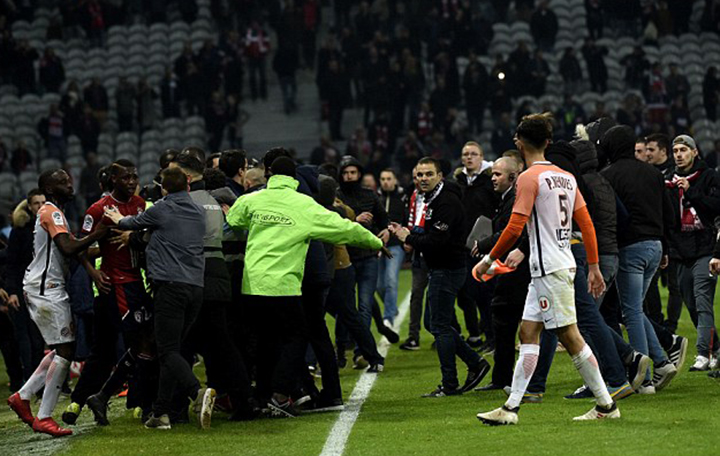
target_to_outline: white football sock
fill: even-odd
[[[585,384],[590,388],[596,398],[599,405],[604,406],[612,405],[613,401],[608,392],[607,388],[600,371],[597,360],[587,343],[580,352],[572,357],[573,363],[583,379]]]
[[[47,372],[42,401],[37,417],[40,420],[51,416],[57,403],[63,384],[69,371],[70,361],[56,354]]]
[[[24,400],[30,400],[45,384],[46,375],[54,357],[55,357],[55,351],[53,350],[48,353],[42,360],[34,372],[19,391],[20,398]]]
[[[505,407],[513,409],[519,407],[531,378],[537,365],[540,350],[540,346],[536,344],[522,344],[520,347],[519,357],[517,361],[513,375],[513,379],[511,387],[512,391],[510,396],[506,402]]]

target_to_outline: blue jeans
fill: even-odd
[[[355,271],[355,276],[357,285],[358,303],[358,310],[363,324],[370,328],[372,317],[372,308],[374,301],[374,293],[377,286],[378,276],[378,270],[379,260],[375,255],[364,259],[353,261],[353,267]]]
[[[616,387],[624,384],[627,380],[624,366],[616,348],[612,335],[612,331],[606,324],[593,297],[587,292],[587,278],[588,270],[586,249],[583,244],[574,244],[571,248],[576,264],[576,273],[574,283],[578,327],[586,343],[590,346],[598,361],[604,380],[609,384]],[[552,363],[557,345],[557,337],[553,332],[543,331],[541,339],[541,349],[537,367],[527,390],[534,392],[544,392],[547,376]]]
[[[401,267],[404,260],[405,253],[401,245],[389,246],[388,249],[392,254],[394,258],[390,259],[383,257],[379,260],[378,271],[377,290],[383,300],[384,307],[383,318],[394,322],[394,319],[397,314],[398,280]]]
[[[430,329],[436,341],[436,346],[441,368],[443,388],[454,390],[459,387],[455,358],[456,354],[470,368],[476,367],[480,361],[480,356],[467,345],[453,325],[455,310],[455,302],[458,292],[463,285],[466,277],[466,271],[464,267],[457,269],[431,269],[429,275],[429,281],[427,294],[426,313],[430,318]]]
[[[651,281],[659,265],[662,254],[662,246],[659,240],[638,242],[621,248],[619,257],[620,261],[617,279],[617,285],[623,318],[627,329],[630,345],[637,351],[650,357],[656,365],[668,360],[659,342],[651,323],[643,312],[643,301]]]
[[[606,294],[616,280],[619,267],[619,257],[615,254],[609,254],[605,255],[601,254],[599,257],[600,261],[599,265],[606,287],[605,292],[595,300],[598,306],[601,306]]]
[[[713,305],[717,278],[709,272],[709,263],[712,256],[705,256],[692,261],[684,261],[678,262],[677,276],[681,294],[691,314],[697,315],[693,322],[697,330],[697,354],[703,356],[709,356],[711,333],[715,332],[714,315]],[[717,350],[718,346],[714,346],[712,350]]]

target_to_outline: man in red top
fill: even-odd
[[[146,292],[140,268],[140,253],[118,241],[123,235],[99,241],[100,256],[103,260],[99,271],[85,257],[82,262],[100,292],[96,299],[94,308],[95,326],[95,340],[81,377],[71,397],[72,401],[63,415],[63,422],[74,424],[85,402],[95,415],[96,422],[101,425],[109,424],[106,416],[108,399],[122,387],[130,373],[137,369],[136,381],[131,388],[132,392],[127,405],[137,403],[149,411],[152,399],[147,387],[153,366],[153,352],[150,339],[153,310],[152,301]],[[133,163],[127,160],[118,160],[109,168],[113,191],[95,203],[87,210],[82,228],[84,235],[95,231],[100,224],[108,224],[107,219],[103,220],[105,208],[116,207],[121,214],[131,216],[144,212],[146,202],[140,197],[135,195],[138,185],[137,169]],[[116,354],[117,338],[122,334],[126,351],[118,363]]]

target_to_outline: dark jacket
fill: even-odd
[[[659,165],[654,165],[656,169],[658,169],[662,174],[665,180],[671,180],[675,172],[675,164],[673,159],[669,156],[667,160],[663,163]]]
[[[427,208],[425,218],[425,231],[421,234],[410,234],[404,242],[421,253],[426,262],[429,269],[457,269],[464,266],[466,261],[465,236],[465,216],[461,199],[461,192],[459,186],[444,180],[443,187],[439,193],[431,202]]]
[[[5,279],[5,287],[9,295],[13,295],[22,296],[24,272],[32,261],[33,257],[33,242],[34,220],[31,213],[27,208],[27,202],[23,201],[15,209],[12,216],[13,227],[9,238],[7,250],[7,263]]]
[[[558,141],[549,145],[545,153],[546,159],[563,170],[573,174],[577,183],[579,189],[587,205],[589,213],[592,215],[594,210],[594,200],[592,192],[582,179],[582,175],[577,160],[577,152],[575,148],[566,141]],[[573,222],[573,231],[579,231],[579,228]]]
[[[496,280],[496,284],[491,305],[504,305],[508,304],[522,306],[524,305],[528,285],[531,279],[529,268],[529,261],[522,261],[515,272],[498,276]],[[500,237],[503,231],[509,222],[511,216],[516,194],[514,186],[501,199],[500,204],[492,221],[493,235],[484,239],[478,243],[478,251],[482,254],[486,254],[490,252]],[[516,243],[516,247],[520,245],[527,236],[524,229],[523,236]],[[507,255],[501,259],[504,261]]]
[[[305,264],[305,272],[303,278],[303,287],[307,284],[320,285],[330,285],[332,278],[332,271],[328,269],[326,254],[326,250],[321,241],[310,241]],[[306,195],[313,197],[319,194],[320,188],[318,170],[316,166],[305,165],[297,167],[296,178],[299,182],[297,191]]]
[[[598,250],[601,255],[618,253],[617,238],[617,209],[615,192],[609,182],[597,172],[598,163],[597,154],[594,146],[590,141],[575,141],[571,143],[577,152],[577,160],[584,183],[593,194],[594,206],[592,218],[596,233]]]
[[[472,183],[468,183],[468,177],[463,171],[456,176],[457,183],[460,187],[462,192],[462,201],[465,213],[465,217],[464,236],[469,235],[478,217],[485,216],[489,218],[493,217],[499,204],[500,200],[499,196],[494,192],[491,179],[492,173],[492,169],[489,167],[473,179]]]
[[[407,224],[408,212],[407,202],[408,200],[407,195],[401,187],[397,186],[395,190],[391,192],[386,192],[381,189],[377,192],[381,205],[385,210],[388,216],[389,222],[396,222],[404,226]],[[401,244],[396,238],[392,237],[387,245],[391,246]]]
[[[606,178],[629,213],[631,221],[627,228],[618,232],[618,244],[620,248],[642,241],[651,240],[661,240],[666,248],[666,236],[673,222],[672,213],[662,174],[651,165],[636,160],[634,156],[635,134],[630,126],[615,126],[607,131],[600,141],[599,147],[610,162],[610,166],[602,171],[601,175]]]
[[[689,189],[684,193],[683,208],[691,208],[695,210],[704,228],[690,231],[683,231],[680,222],[681,215],[680,205],[679,188],[670,188],[674,223],[670,236],[671,256],[676,259],[683,260],[692,260],[712,254],[716,235],[714,220],[720,213],[720,179],[715,171],[707,166],[704,161],[696,159],[694,166],[687,173],[676,170],[675,175],[681,177],[686,177],[696,172],[700,173],[698,177],[691,181]]]
[[[376,194],[371,190],[363,188],[360,181],[353,182],[340,182],[340,190],[337,196],[358,215],[364,212],[370,212],[373,216],[372,225],[364,227],[376,234],[377,234],[389,225],[388,215]],[[353,262],[367,258],[376,255],[376,251],[368,250],[364,250],[352,247],[347,247]],[[341,176],[343,171],[347,166],[356,166],[362,175],[363,170],[362,166],[355,158],[351,157],[341,162],[339,172]]]

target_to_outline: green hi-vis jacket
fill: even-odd
[[[347,244],[367,249],[381,249],[382,241],[359,224],[345,219],[321,206],[310,197],[297,192],[298,181],[288,176],[276,175],[269,179],[266,189],[239,197],[227,215],[227,223],[234,229],[245,229],[249,231],[243,276],[242,293],[246,295],[271,296],[300,296],[307,250],[311,240],[318,240],[334,244]]]

